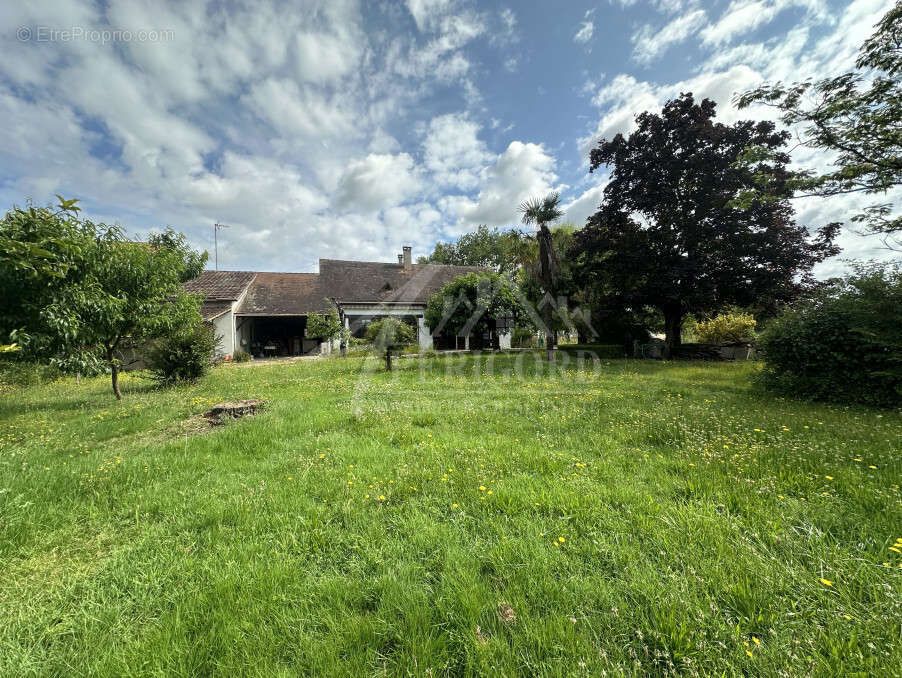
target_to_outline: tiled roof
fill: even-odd
[[[218,317],[232,308],[232,301],[223,302],[203,303],[200,309],[201,316],[204,321],[210,321]]]
[[[371,304],[390,303],[426,304],[431,295],[458,276],[474,272],[486,272],[484,268],[468,266],[451,266],[431,264],[414,264],[408,269],[397,263],[368,262],[320,259],[320,274],[229,271],[204,271],[199,277],[184,285],[188,291],[203,295],[205,300],[203,308],[212,314],[219,306],[216,302],[237,300],[246,288],[248,292],[235,312],[240,315],[301,315],[328,309],[328,298],[343,303],[359,302]]]
[[[322,292],[319,275],[311,273],[257,273],[253,283],[236,313],[242,315],[300,315],[328,309],[328,302],[324,299],[327,295]]]
[[[328,290],[328,296],[343,302],[371,302],[426,303],[431,295],[458,276],[473,272],[486,272],[484,268],[468,266],[452,266],[429,264],[413,264],[408,270],[398,263],[365,262],[321,259],[319,264],[322,289]]]
[[[248,271],[215,271],[205,270],[198,277],[184,284],[186,291],[200,295],[206,300],[237,300],[251,282],[256,274]]]

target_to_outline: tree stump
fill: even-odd
[[[262,399],[250,399],[233,402],[224,402],[216,405],[203,415],[213,423],[221,423],[227,419],[233,419],[255,414],[264,407],[265,403]]]

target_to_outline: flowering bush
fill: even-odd
[[[694,330],[698,342],[716,344],[737,342],[755,338],[756,320],[752,314],[741,312],[731,312],[718,315],[710,319],[695,323]]]

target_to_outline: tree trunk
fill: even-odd
[[[551,251],[552,244],[550,231],[545,225],[541,223],[538,235],[540,266],[540,273],[543,287],[546,296],[543,317],[545,328],[546,355],[549,362],[554,362],[554,340],[552,328],[552,307],[551,300],[553,299],[554,291]]]
[[[548,362],[554,361],[554,356],[553,345],[554,341],[553,337],[553,333],[551,329],[552,319],[552,311],[551,304],[549,303],[545,305],[543,310],[544,314],[544,323],[546,327],[545,332],[546,353]]]
[[[122,398],[121,392],[119,386],[119,365],[115,362],[111,362],[111,374],[112,388],[117,400],[121,400]]]
[[[679,304],[668,306],[663,308],[665,323],[665,341],[663,355],[664,360],[672,359],[678,351],[681,344],[681,327],[683,312]]]

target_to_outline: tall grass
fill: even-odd
[[[514,357],[398,360],[394,374],[368,370],[358,357],[269,366],[225,365],[194,386],[160,390],[129,376],[121,405],[112,399],[105,380],[65,380],[0,393],[0,675],[351,675],[902,675],[902,546],[893,546],[902,535],[901,414],[761,397],[748,389],[749,364],[671,364],[615,360],[549,374],[540,352],[519,357],[520,379]],[[265,413],[206,432],[196,416],[217,401],[251,397],[268,400]]]

